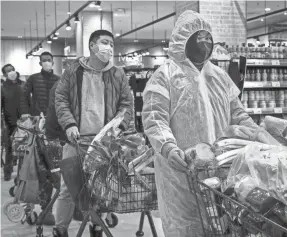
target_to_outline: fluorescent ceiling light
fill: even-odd
[[[66,29],[68,31],[70,31],[72,29],[70,23],[71,22],[67,22]]]
[[[271,8],[265,8],[265,11],[271,11]]]
[[[52,43],[52,41],[50,37],[47,39],[47,43],[50,44]]]
[[[120,36],[120,33],[116,33],[115,35],[116,37]]]
[[[18,38],[24,38],[22,36],[18,36]]]
[[[264,21],[263,17],[262,19],[261,17],[261,21]]]
[[[59,34],[59,32],[54,32],[56,33],[54,34],[58,36]]]
[[[135,39],[134,41],[135,43],[139,42],[139,40]]]

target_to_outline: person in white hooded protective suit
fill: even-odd
[[[188,10],[183,13],[178,19],[171,35],[168,54],[170,58],[155,72],[147,84],[143,96],[144,105],[142,114],[144,130],[156,152],[155,165],[156,182],[157,186],[159,209],[164,231],[166,237],[198,237],[205,236],[203,230],[195,198],[189,187],[185,171],[187,166],[184,160],[184,150],[202,142],[212,143],[218,138],[228,133],[242,137],[249,138],[258,127],[245,111],[238,97],[240,92],[227,73],[213,64],[208,60],[212,53],[213,43],[210,25],[198,13]]]

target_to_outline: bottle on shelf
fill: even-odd
[[[246,71],[246,80],[245,78],[246,81],[250,81],[250,70],[248,68]]]
[[[283,69],[279,69],[278,74],[278,80],[280,81],[284,81],[284,78]]]
[[[281,45],[278,50],[278,58],[282,58],[280,59],[284,58],[283,49],[283,48]]]
[[[267,107],[270,108],[275,108],[276,107],[276,103],[275,100],[269,100],[271,101],[267,102]]]
[[[256,58],[261,58],[261,51],[259,47],[257,47],[256,49],[255,47],[255,52]]]
[[[259,100],[261,101],[265,101],[265,91],[261,90],[259,92]]]
[[[268,76],[266,70],[267,69],[263,69],[262,77],[262,81],[266,82],[268,80]]]
[[[272,58],[279,58],[278,53],[278,47],[276,45],[274,48],[274,57]]]
[[[269,47],[267,49],[267,58],[272,58],[272,49],[273,48]]]
[[[250,77],[250,81],[255,81],[255,72],[253,68],[251,71]]]
[[[249,91],[248,96],[248,100],[251,101],[255,100],[255,91]]]
[[[270,81],[278,81],[278,79],[277,70],[274,68],[272,68],[270,75]]]
[[[256,74],[255,78],[256,76],[256,81],[261,81],[261,74],[260,69],[256,69]]]
[[[267,107],[266,102],[266,101],[261,100],[259,103],[259,108],[266,108]]]
[[[283,72],[284,77],[283,80],[286,81],[287,81],[287,69],[284,69],[284,74]]]

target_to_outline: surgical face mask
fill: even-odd
[[[13,81],[16,80],[17,76],[17,75],[16,71],[11,71],[7,73],[8,80],[9,79]]]
[[[97,47],[92,47],[92,50],[93,52],[101,61],[106,63],[112,58],[113,54],[113,50],[111,46],[110,45],[96,44]],[[97,49],[98,47],[98,51]]]
[[[40,63],[42,64],[42,66],[43,70],[48,72],[51,71],[52,67],[52,62],[47,61],[45,62]]]
[[[213,43],[208,41],[202,40],[198,42],[197,36],[195,33],[188,41],[186,47],[186,55],[191,61],[192,62],[196,64],[203,64],[208,58],[212,52],[213,47]]]

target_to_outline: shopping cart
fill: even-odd
[[[4,207],[4,212],[10,221],[18,223],[20,221],[23,225],[26,221],[29,225],[33,225],[37,223],[38,227],[41,229],[42,224],[45,217],[48,212],[51,208],[52,204],[47,206],[38,218],[38,214],[34,211],[34,207],[36,203],[27,203],[23,204],[21,198],[23,193],[26,193],[23,195],[38,195],[37,199],[37,203],[41,203],[46,202],[46,198],[42,195],[44,187],[49,183],[53,183],[51,184],[57,189],[52,199],[54,202],[59,194],[60,188],[60,182],[59,175],[53,172],[57,167],[59,159],[63,158],[62,157],[62,147],[60,144],[59,140],[51,140],[47,139],[43,133],[34,128],[29,128],[18,125],[18,129],[25,131],[28,135],[30,139],[31,145],[34,141],[37,151],[37,156],[39,156],[39,160],[37,160],[35,168],[37,169],[38,177],[41,181],[39,186],[39,190],[35,191],[38,193],[27,193],[32,190],[25,191],[25,182],[20,180],[20,175],[21,169],[23,165],[24,159],[24,155],[28,150],[28,145],[22,146],[17,146],[19,158],[17,176],[15,180],[15,187],[11,188],[10,191],[13,196],[15,196],[12,202],[6,203]],[[38,170],[41,166],[42,170]],[[13,188],[13,194],[11,190]],[[16,191],[14,194],[14,190]]]
[[[226,171],[229,167],[224,167],[219,169],[199,170],[195,172],[189,171],[186,173],[189,185],[190,191],[195,195],[198,209],[201,220],[204,236],[209,237],[217,236],[224,237],[222,236],[231,237],[287,237],[287,213],[284,214],[284,204],[277,204],[263,214],[257,213],[249,207],[236,200],[235,196],[228,196],[224,194],[217,188],[212,187],[212,185],[207,185],[202,179],[217,176],[222,180],[225,175],[226,178]],[[273,217],[272,212],[275,214],[276,210],[278,215],[274,219],[269,217]],[[279,217],[281,213],[281,221]],[[287,208],[285,210],[286,213]]]
[[[68,159],[62,160],[60,163],[61,172],[67,186],[76,203],[77,203],[77,197],[81,196],[84,197],[84,202],[82,199],[82,209],[84,218],[76,236],[81,237],[90,218],[93,220],[93,224],[97,226],[96,230],[98,230],[100,237],[102,232],[103,231],[107,237],[111,237],[113,236],[103,221],[101,217],[103,213],[126,213],[141,212],[139,227],[136,233],[136,237],[144,236],[143,227],[145,216],[147,216],[153,236],[157,237],[157,235],[152,216],[151,215],[151,211],[157,209],[157,198],[154,173],[148,174],[141,174],[135,173],[131,175],[128,171],[127,163],[123,157],[118,157],[109,164],[109,172],[103,172],[97,171],[88,174],[83,172],[84,187],[80,190],[81,193],[74,193],[73,188],[73,183],[69,184],[70,179],[65,174],[65,164],[71,163]],[[92,153],[87,153],[87,148],[92,146],[92,145],[79,142],[77,144],[78,155],[72,162],[79,162],[78,167],[84,167],[83,160],[86,155],[92,156],[95,161],[98,158]],[[114,175],[104,177],[99,173],[111,173]],[[75,166],[71,169],[76,170]]]

